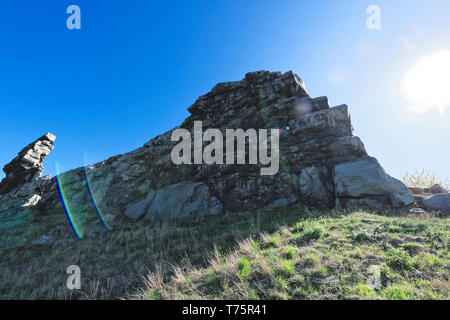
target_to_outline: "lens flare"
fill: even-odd
[[[101,213],[101,211],[95,198],[94,195],[88,175],[87,168],[88,167],[84,166],[84,173],[86,185],[89,193],[90,198],[95,210],[97,215],[101,221],[103,225],[106,230],[111,231],[111,229],[106,222],[103,217]]]
[[[61,172],[61,167],[60,165],[57,161],[55,166],[57,174],[55,178],[57,186],[58,191],[63,208],[70,225],[74,233],[78,239],[82,239],[82,234],[78,231],[80,230],[77,225],[70,209],[69,203],[68,203],[66,195],[64,191]]]
[[[437,110],[442,116],[450,106],[450,92],[449,88],[450,78],[450,50],[446,49],[430,54],[419,59],[407,72],[403,78],[401,92],[408,104],[407,111],[416,114],[424,114],[430,111]]]

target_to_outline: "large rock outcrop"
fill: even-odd
[[[66,202],[74,213],[84,211],[92,206],[87,184],[92,192],[96,206],[104,212],[124,215],[136,220],[141,218],[152,221],[156,219],[187,217],[250,210],[303,207],[304,205],[323,208],[345,207],[360,205],[376,208],[405,206],[412,202],[409,192],[401,182],[387,175],[375,159],[369,158],[361,140],[354,135],[348,107],[344,105],[330,108],[326,97],[312,98],[308,95],[303,81],[292,71],[285,73],[261,71],[249,73],[241,81],[220,83],[188,108],[191,114],[180,126],[155,138],[133,152],[116,156],[90,166],[69,171],[60,175],[58,181],[63,188]],[[194,121],[202,121],[204,130],[208,128],[217,128],[224,133],[226,129],[279,129],[280,147],[280,171],[271,176],[261,176],[262,164],[174,164],[171,159],[172,148],[179,142],[170,141],[173,130],[183,128],[194,134]],[[50,210],[62,210],[56,182],[55,178],[41,189],[36,207],[42,214]],[[6,169],[13,174],[1,185],[1,190],[8,191],[32,179],[41,170],[27,171],[30,166],[23,166],[25,171]],[[53,138],[39,142],[43,149],[33,154],[32,159],[41,159],[53,146]]]
[[[7,176],[0,182],[0,195],[9,193],[25,184],[32,183],[40,178],[44,170],[43,163],[47,155],[53,150],[54,146],[55,136],[50,133],[48,133],[41,137],[26,147],[9,163],[4,168],[3,170]]]
[[[35,206],[41,199],[44,194],[47,187],[54,185],[50,177],[41,177],[44,170],[43,163],[45,159],[54,147],[55,136],[50,133],[47,133],[20,151],[16,158],[6,165],[3,170],[7,176],[0,182],[0,214],[6,212],[11,214],[22,211],[26,208]]]

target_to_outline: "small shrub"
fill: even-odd
[[[284,256],[288,259],[293,259],[295,255],[295,249],[292,247],[288,247],[284,252]]]
[[[157,293],[153,291],[148,291],[147,295],[149,300],[161,300],[161,296]]]
[[[308,229],[303,233],[302,238],[304,240],[317,240],[321,238],[324,232],[323,228],[319,227],[313,227],[315,228]]]
[[[389,299],[394,300],[408,300],[413,299],[415,298],[414,294],[411,290],[410,286],[407,284],[391,284],[386,288],[381,291],[381,295],[383,295]]]
[[[399,270],[409,270],[412,268],[413,264],[412,260],[407,251],[406,251],[402,248],[392,248],[388,250],[386,254],[387,258],[387,262],[390,266]]]
[[[414,261],[414,265],[417,269],[433,271],[434,270],[438,270],[442,265],[443,264],[439,258],[435,256],[431,255],[427,253],[421,253],[415,257]]]
[[[244,278],[250,275],[251,271],[251,263],[249,259],[245,257],[244,257],[239,260],[238,265],[239,274],[241,278]]]
[[[295,266],[293,260],[287,259],[283,259],[282,263],[283,269],[285,273],[291,276],[294,275],[295,271]]]
[[[304,263],[307,265],[311,266],[315,266],[319,265],[321,261],[320,257],[317,254],[313,253],[309,253],[304,259]]]
[[[358,283],[354,289],[352,290],[359,298],[364,299],[372,299],[377,297],[376,291],[373,289],[367,286],[367,284],[363,283]]]
[[[207,278],[205,282],[205,285],[210,289],[215,290],[219,288],[219,280],[216,274],[210,274]]]
[[[448,249],[450,249],[450,233],[448,232],[443,231],[436,228],[429,228],[428,232],[426,234],[427,240],[433,245],[440,245]]]
[[[288,290],[289,289],[289,285],[288,281],[280,276],[276,277],[276,282],[280,289],[284,292]]]
[[[307,224],[306,222],[302,221],[297,223],[292,227],[292,231],[295,232],[302,232],[305,228]]]
[[[386,229],[388,232],[395,233],[401,233],[403,232],[403,228],[400,226],[392,224],[388,224],[387,226],[386,224]]]
[[[411,254],[415,254],[421,250],[421,246],[419,244],[412,242],[406,242],[408,243],[404,243],[400,246],[403,248]]]
[[[364,256],[364,254],[362,250],[358,247],[356,247],[356,248],[349,252],[349,256],[352,258],[363,258]]]
[[[188,276],[187,278],[186,276],[186,280],[185,283],[186,287],[190,287],[193,283],[194,282],[194,278],[192,276]]]
[[[252,243],[252,249],[254,252],[258,252],[261,248],[261,242],[257,240],[254,240]]]
[[[264,247],[267,248],[274,248],[278,247],[278,242],[276,238],[277,237],[272,236],[268,236],[264,241]]]
[[[363,242],[371,239],[371,236],[365,232],[360,232],[356,234],[353,234],[352,236],[353,240],[355,240],[357,242]]]

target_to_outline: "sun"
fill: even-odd
[[[436,109],[440,114],[444,113],[446,108],[450,107],[450,50],[441,50],[432,54],[420,58],[404,75],[401,87],[401,91],[402,95],[408,104],[407,111],[417,114],[422,114]]]

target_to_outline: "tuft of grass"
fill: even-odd
[[[291,246],[289,246],[289,247],[285,249],[284,254],[284,256],[288,259],[293,259],[295,256],[295,248],[294,248]]]
[[[315,227],[308,229],[303,232],[302,237],[303,240],[317,240],[321,238],[324,232],[324,229],[321,227]]]
[[[387,299],[394,300],[408,300],[416,298],[409,284],[401,283],[399,284],[394,284],[388,285],[385,289],[381,290],[381,295],[386,297]]]
[[[205,281],[205,286],[212,290],[216,290],[219,289],[219,279],[216,274],[212,273],[213,274],[208,275]]]
[[[360,282],[353,288],[350,291],[351,294],[356,294],[357,297],[361,299],[370,300],[375,299],[377,298],[377,294],[375,290],[374,289],[369,287],[366,283],[362,283]]]
[[[238,265],[239,275],[241,278],[245,278],[249,276],[251,272],[251,263],[249,259],[245,257],[243,257],[238,261]]]
[[[285,273],[290,276],[293,276],[295,272],[295,265],[293,261],[294,260],[288,259],[283,259],[282,262],[282,266]]]
[[[413,265],[413,262],[410,256],[407,251],[402,248],[391,248],[386,253],[388,265],[399,270],[404,270],[406,271],[411,269]]]

